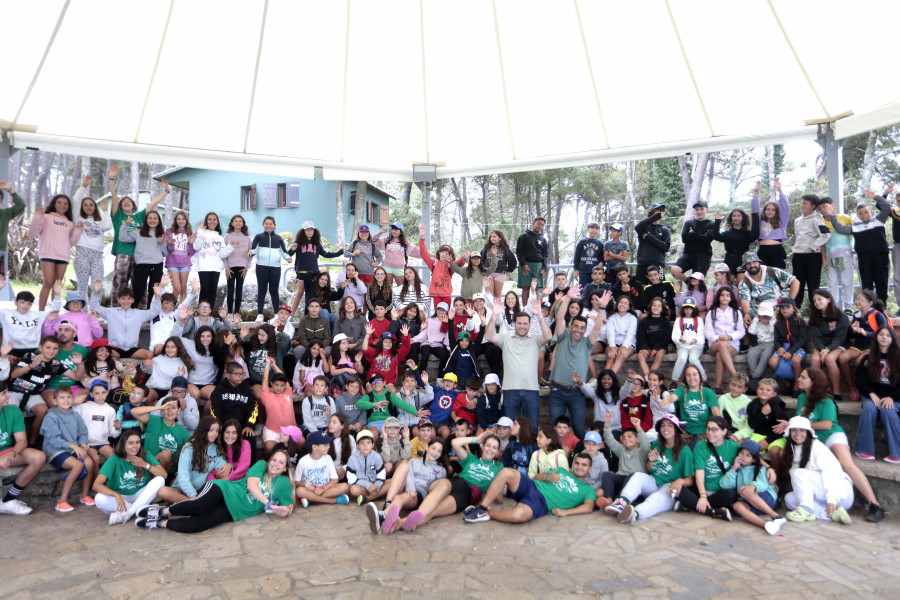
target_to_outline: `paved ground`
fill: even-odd
[[[299,509],[287,521],[265,515],[192,537],[165,531],[142,531],[129,524],[109,528],[99,510],[78,506],[73,514],[61,515],[44,505],[28,517],[0,516],[0,587],[4,598],[247,598],[270,597],[319,598],[400,598],[560,597],[578,594],[614,598],[780,598],[793,597],[896,598],[900,582],[900,515],[873,526],[856,514],[852,527],[823,522],[785,525],[782,536],[773,538],[741,522],[729,524],[690,514],[668,514],[627,527],[602,514],[561,519],[549,516],[527,525],[463,524],[458,516],[440,519],[411,534],[372,537],[362,508],[354,506]]]

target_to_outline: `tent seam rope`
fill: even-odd
[[[340,157],[339,161],[343,164],[344,158],[346,123],[347,91],[347,86],[349,62],[350,19],[351,9],[351,0],[347,0],[347,5],[346,9],[347,13],[346,20],[344,52],[345,50],[342,102],[341,129]]]
[[[426,73],[427,75],[426,62],[424,25],[424,15],[423,0],[419,0],[420,33],[422,68],[423,98],[424,122],[424,128],[426,151],[426,162],[431,163],[430,152],[429,120],[428,115],[427,88]]]
[[[586,39],[578,0],[573,0],[577,21],[582,42],[584,49],[587,66],[594,94],[595,101],[603,132],[606,148],[611,149],[610,143],[603,112],[600,101],[588,46]]]
[[[134,143],[138,143],[139,137],[142,129],[143,121],[149,101],[150,94],[151,94],[158,68],[168,31],[174,7],[175,0],[171,0],[166,22],[160,42],[152,73],[145,97],[134,138]]]
[[[57,22],[45,48],[44,52],[23,98],[19,108],[10,126],[11,131],[16,126],[33,89],[42,71],[44,65],[58,33],[61,27],[71,0],[66,0],[57,19]]]
[[[667,11],[683,58],[693,86],[712,137],[716,137],[715,132],[696,79],[681,38],[679,29],[675,21],[673,12],[671,8],[669,0],[665,0]]]
[[[516,152],[510,113],[509,108],[509,103],[505,78],[505,73],[499,28],[496,0],[492,0],[492,9],[496,42],[497,44],[498,56],[505,111],[512,156],[512,160],[517,160]]]
[[[267,19],[267,13],[269,0],[265,0],[264,3],[256,61],[248,113],[247,123],[245,133],[245,138],[242,151],[246,154],[255,100],[255,94],[257,86],[259,68],[261,60],[261,53],[264,42],[264,37]]]
[[[806,81],[826,116],[830,119],[831,115],[824,103],[812,81],[804,65],[794,47],[773,4],[772,0],[767,0],[767,3],[780,30]]]

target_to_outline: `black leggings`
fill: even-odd
[[[167,519],[166,528],[173,531],[184,533],[196,533],[205,531],[219,525],[232,521],[233,519],[227,507],[220,487],[213,482],[207,482],[198,495],[194,498],[173,504],[168,510],[170,516],[187,517],[180,519]]]
[[[708,494],[707,499],[710,508],[730,507],[738,501],[737,490],[731,489],[722,489]],[[682,506],[695,511],[699,501],[699,493],[698,488],[691,486],[683,486],[677,500],[681,502]]]
[[[217,271],[199,271],[198,274],[200,285],[200,290],[198,302],[207,301],[212,309],[215,309],[216,293],[221,272]]]
[[[878,298],[885,302],[887,302],[889,273],[890,266],[888,253],[883,253],[857,254],[861,288],[870,290],[875,292]]]
[[[782,244],[764,245],[760,244],[757,253],[762,263],[767,266],[786,270],[786,252]]]
[[[627,481],[630,477],[630,475],[621,475],[607,471],[601,474],[601,486],[603,494],[606,498],[614,499],[618,498]]]
[[[141,305],[141,302],[147,292],[152,296],[153,294],[153,287],[161,280],[163,269],[163,263],[155,264],[135,264],[133,282],[133,289],[135,297],[133,306],[138,309]],[[148,298],[147,307],[150,303]]]
[[[420,369],[424,371],[427,370],[430,357],[433,355],[438,358],[439,362],[438,371],[439,375],[443,375],[443,369],[449,357],[449,352],[444,346],[434,347],[423,344],[420,349],[420,356],[419,365]]]
[[[270,267],[257,265],[256,270],[258,293],[257,303],[258,305],[258,314],[263,314],[265,299],[267,289],[271,299],[274,313],[277,313],[280,304],[279,291],[279,285],[281,274],[281,267]]]
[[[227,306],[227,312],[230,314],[235,313],[239,313],[240,311],[246,267],[231,267],[232,276],[227,279],[227,294],[226,298]]]
[[[819,253],[795,253],[792,258],[793,275],[799,280],[800,285],[797,297],[795,299],[798,310],[802,307],[804,296],[804,290],[808,287],[808,293],[810,297],[810,301],[815,290],[819,289],[821,283],[822,263],[822,255]]]
[[[475,354],[484,356],[488,363],[490,368],[490,372],[498,375],[502,381],[503,373],[503,363],[502,350],[496,345],[490,342],[483,341],[475,346],[474,350]]]

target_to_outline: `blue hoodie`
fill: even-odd
[[[41,426],[40,433],[44,437],[43,450],[50,461],[62,452],[71,452],[70,444],[80,445],[87,443],[88,437],[87,429],[81,417],[71,409],[64,412],[55,407],[49,409]]]

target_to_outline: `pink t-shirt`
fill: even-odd
[[[292,391],[290,386],[286,386],[284,392],[280,394],[276,394],[269,388],[263,388],[260,394],[260,399],[266,409],[266,418],[265,427],[270,430],[280,434],[282,427],[297,426],[293,403]]]

